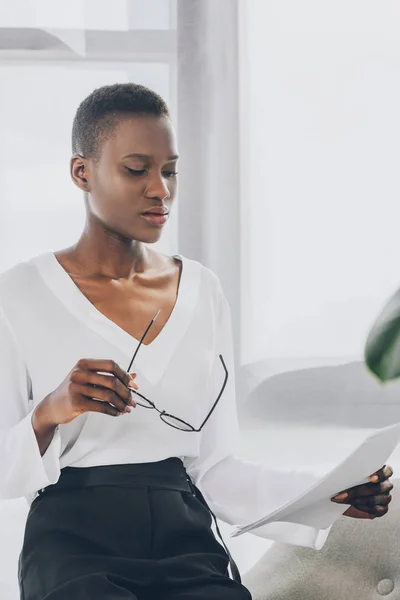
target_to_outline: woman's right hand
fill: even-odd
[[[136,406],[133,395],[128,388],[139,389],[134,380],[137,374],[129,375],[114,360],[91,359],[81,359],[66,377],[64,381],[39,404],[34,411],[33,422],[35,429],[50,428],[62,424],[67,424],[83,413],[90,412],[95,412],[107,414],[111,416],[117,416],[131,412],[131,406]]]

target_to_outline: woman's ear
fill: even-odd
[[[87,161],[82,156],[78,155],[73,155],[70,162],[70,171],[71,177],[76,186],[85,192],[90,192],[88,177],[87,168]]]

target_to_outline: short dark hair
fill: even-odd
[[[169,116],[168,106],[159,94],[142,85],[133,83],[118,83],[98,88],[82,101],[78,108],[74,118],[72,132],[72,152],[87,158],[98,159],[102,143],[106,137],[113,133],[121,118],[131,115],[142,115]]]

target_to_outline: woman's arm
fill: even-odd
[[[49,422],[47,416],[48,412],[46,409],[46,397],[36,408],[33,412],[32,417],[32,425],[37,441],[41,457],[43,456],[49,447],[52,441],[58,426],[57,424]]]
[[[4,313],[0,307],[0,467],[0,499],[10,499],[24,496],[31,497],[40,489],[58,480],[60,473],[59,457],[61,444],[59,431],[55,428],[51,431],[40,419],[36,420],[37,433],[32,422],[33,407],[29,401],[30,391],[30,379],[27,369],[11,327]]]
[[[188,473],[203,493],[211,508],[220,519],[232,525],[248,524],[266,515],[300,494],[316,482],[316,478],[310,473],[303,473],[297,470],[285,471],[270,468],[264,465],[247,461],[235,455],[238,447],[238,425],[235,395],[235,382],[233,349],[229,306],[221,290],[220,303],[216,318],[217,332],[216,336],[215,361],[212,377],[212,396],[209,400],[211,405],[217,396],[223,380],[224,373],[218,355],[222,354],[229,373],[229,379],[223,395],[212,416],[205,426],[202,433],[200,456],[196,458],[186,458],[185,463]],[[329,533],[329,529],[322,531],[308,524],[275,523],[256,529],[252,533],[266,538],[297,545],[319,548],[323,545]],[[342,514],[346,508],[332,504],[329,508],[332,522]],[[279,465],[279,457],[275,458]]]
[[[216,335],[215,360],[211,386],[213,397],[209,400],[212,404],[220,388],[223,374],[218,354],[222,354],[229,372],[229,380],[221,400],[202,433],[200,457],[193,459],[187,459],[185,464],[189,474],[202,490],[212,509],[219,518],[233,525],[248,524],[279,508],[311,487],[320,479],[320,475],[298,470],[286,471],[247,461],[235,456],[238,439],[238,428],[235,392],[233,349],[229,307],[221,289],[219,295],[220,301],[216,319]],[[320,549],[324,543],[335,520],[343,514],[356,518],[376,518],[386,514],[391,498],[392,485],[389,479],[393,473],[391,467],[384,467],[367,483],[347,490],[344,499],[339,495],[334,503],[327,499],[326,506],[311,507],[296,514],[296,523],[277,522],[266,525],[252,531],[256,535],[281,542]],[[326,528],[320,530],[321,524]],[[275,459],[279,465],[279,457]]]

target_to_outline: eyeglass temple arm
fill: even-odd
[[[159,309],[147,327],[141,339],[140,340],[129,365],[127,371],[129,373],[134,361],[141,346],[148,332],[156,320],[159,315],[161,311]]]
[[[223,385],[218,396],[213,405],[210,411],[205,419],[198,429],[194,431],[199,432],[204,426],[207,422],[211,416],[217,405],[224,391],[227,384],[228,378],[228,371],[222,355],[218,355],[221,362],[225,372],[225,376]]]

